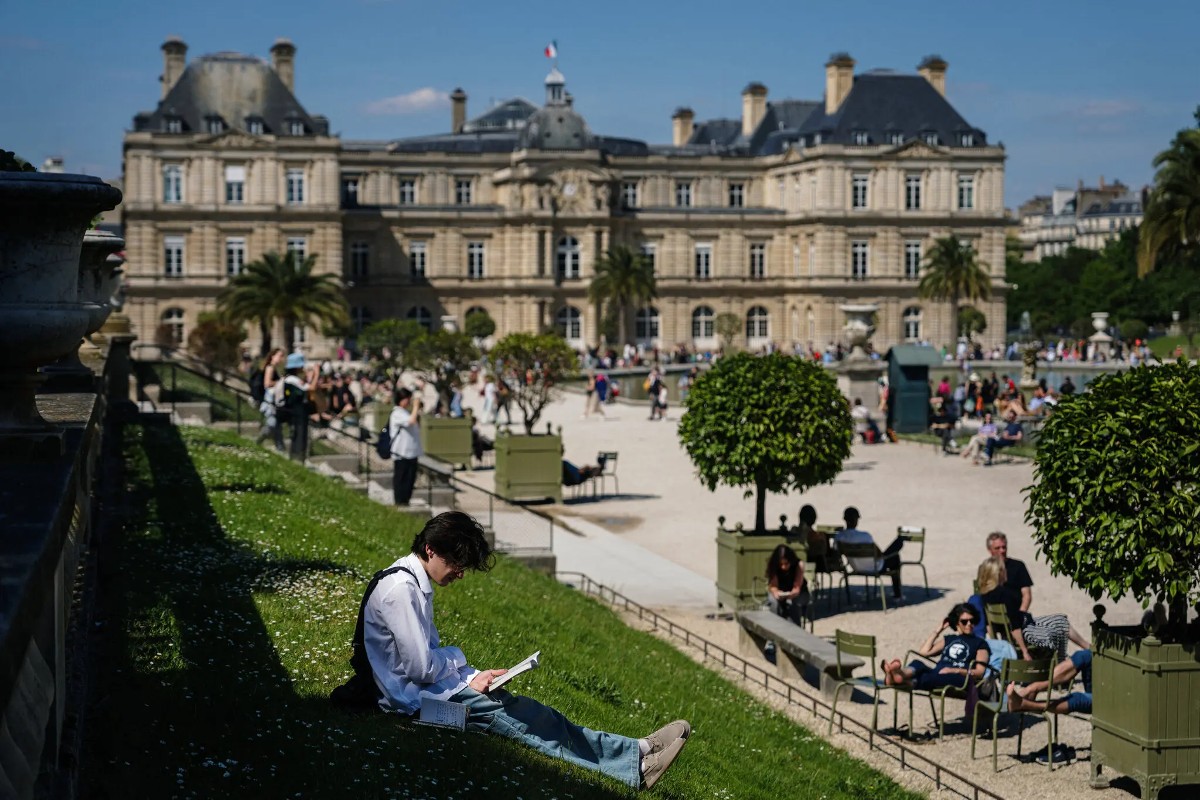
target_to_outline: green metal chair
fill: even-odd
[[[877,673],[876,641],[874,636],[862,634],[854,634],[838,629],[835,634],[835,641],[837,656],[837,675],[833,696],[833,703],[829,725],[828,734],[832,734],[839,696],[843,688],[858,689],[873,695],[873,717],[869,736],[869,740],[873,745],[873,734],[878,728],[878,707],[881,691],[890,688]],[[842,658],[844,654],[864,658],[870,666],[871,677],[843,677]],[[839,730],[843,730],[843,724],[839,721]],[[895,722],[895,703],[893,703],[894,717]]]
[[[927,597],[931,596],[926,569],[923,562],[926,534],[925,527],[907,526],[900,526],[897,530],[898,538],[904,541],[905,545],[901,552],[907,558],[911,558],[912,548],[917,545],[917,555],[915,560],[901,560],[900,565],[901,570],[905,567],[919,568],[922,573]]]
[[[994,772],[998,771],[997,750],[997,730],[1000,713],[1007,710],[1005,696],[1006,687],[1012,682],[1025,684],[1044,681],[1048,684],[1047,703],[1053,694],[1052,676],[1054,665],[1054,659],[1037,659],[1032,661],[1005,659],[1002,665],[998,698],[993,701],[978,701],[972,716],[972,737],[971,758],[975,758],[978,716],[981,708],[992,713],[992,759]],[[1047,721],[1047,767],[1053,769],[1053,745],[1056,734],[1056,715],[1047,711],[1022,711],[1017,713],[1019,718],[1017,756],[1021,754],[1023,723],[1026,714],[1038,714]]]
[[[811,575],[814,597],[824,588],[829,598],[840,608],[840,603],[837,599],[835,575],[845,575],[845,565],[844,560],[839,553],[832,545],[833,538],[837,531],[842,530],[841,526],[819,524],[814,526],[815,531],[825,536],[828,542],[829,546],[824,554],[814,555],[812,562],[814,566]]]
[[[971,674],[965,674],[961,685],[951,685],[928,690],[918,689],[910,685],[906,686],[895,686],[897,693],[907,693],[909,698],[909,725],[910,735],[913,728],[913,695],[919,695],[926,696],[929,700],[931,712],[934,719],[938,724],[938,741],[944,740],[945,704],[947,698],[966,700],[972,688],[972,678]],[[905,659],[907,663],[914,657],[928,662],[932,665],[937,663],[935,659],[925,656],[916,651],[910,650]],[[983,663],[985,675],[990,665],[980,662],[973,662],[973,665]],[[940,714],[935,707],[934,702],[935,696],[939,701]]]
[[[985,614],[987,629],[991,638],[1006,640],[1016,648],[1016,643],[1012,633],[1012,627],[1008,617],[1007,608],[1002,604],[985,604]]]
[[[864,586],[873,579],[879,590],[883,610],[887,611],[886,593],[882,578],[893,576],[894,572],[881,565],[877,569],[863,570],[855,569],[855,559],[869,560],[875,565],[881,556],[878,547],[873,543],[854,544],[841,542],[838,546],[838,552],[846,559],[846,565],[842,580],[842,584],[846,591],[847,601],[850,602],[850,589],[849,580],[858,576],[865,580]]]

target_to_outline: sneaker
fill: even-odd
[[[691,729],[690,723],[685,720],[676,720],[650,734],[646,738],[651,747],[651,753],[659,752],[671,744],[675,739],[682,738],[686,739],[690,735]]]
[[[642,759],[643,768],[642,773],[643,788],[649,790],[659,781],[678,756],[687,742],[688,738],[677,738],[662,750],[649,754]]]

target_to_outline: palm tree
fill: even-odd
[[[950,301],[952,323],[957,329],[959,305],[962,300],[972,302],[989,299],[991,290],[990,277],[985,264],[979,260],[973,248],[953,235],[936,240],[926,255],[924,267],[925,271],[918,288],[919,295],[925,299]],[[959,331],[954,330],[954,336],[958,337]]]
[[[1158,154],[1152,162],[1157,169],[1154,187],[1150,194],[1140,229],[1137,257],[1139,278],[1154,270],[1158,256],[1171,257],[1195,248],[1200,240],[1200,129],[1188,129],[1178,132],[1169,149]]]
[[[285,351],[291,352],[294,346],[294,330],[297,324],[311,324],[344,325],[348,323],[348,309],[339,281],[332,274],[314,274],[317,254],[301,258],[291,253],[282,255],[275,251],[266,253],[258,260],[250,263],[240,274],[233,278],[217,298],[218,306],[234,320],[258,322],[263,339],[263,355],[269,352],[271,343],[271,328],[275,320],[283,321]]]
[[[626,309],[631,304],[644,305],[657,297],[656,282],[652,264],[646,256],[625,245],[616,245],[609,249],[596,263],[594,277],[589,285],[588,294],[590,300],[598,305],[607,303],[618,308],[619,335],[624,338],[627,332]]]

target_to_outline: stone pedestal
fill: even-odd
[[[835,366],[838,388],[851,404],[855,398],[861,398],[864,404],[871,408],[877,400],[879,395],[878,379],[887,372],[887,364],[880,361],[873,361],[868,358],[847,359]]]
[[[1108,326],[1108,312],[1094,312],[1092,316],[1094,328],[1097,332],[1088,338],[1093,358],[1107,360],[1111,355],[1113,338],[1106,333]]]

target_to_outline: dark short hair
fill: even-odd
[[[487,572],[494,564],[494,556],[485,536],[484,529],[476,519],[461,511],[448,511],[437,515],[428,521],[413,542],[411,551],[423,561],[427,560],[426,547],[460,569]]]
[[[856,521],[862,518],[856,507],[850,506],[845,509],[843,513],[843,520],[848,522],[852,518]]]
[[[817,513],[815,509],[812,505],[803,505],[799,512],[799,519],[809,525],[815,524],[817,517]]]
[[[410,398],[413,394],[411,390],[405,387],[399,387],[394,391],[395,403],[397,404],[406,399]]]
[[[956,628],[960,617],[965,613],[969,614],[978,626],[980,621],[980,617],[977,609],[972,605],[968,603],[958,603],[952,609],[946,618],[951,628]]]

